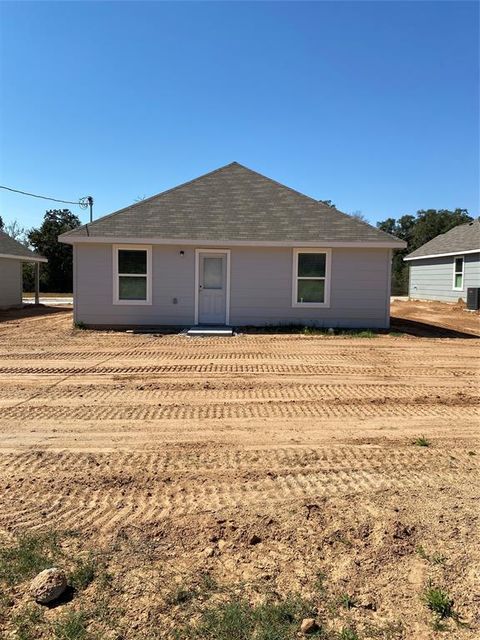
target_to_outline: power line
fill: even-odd
[[[66,204],[70,204],[79,206],[83,209],[90,208],[90,222],[94,221],[93,220],[93,205],[94,201],[92,196],[86,196],[81,198],[77,201],[67,201],[55,198],[35,194],[12,188],[6,186],[0,185],[0,189],[4,189],[12,192],[17,193],[28,196],[37,198],[56,202]]]
[[[5,186],[1,185],[0,186],[1,189],[5,189],[9,191],[32,197],[48,200],[66,204],[80,205],[86,208],[88,203],[82,202],[83,198],[78,201],[67,201],[59,199],[35,194],[27,192]]]

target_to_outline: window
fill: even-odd
[[[464,263],[464,259],[462,255],[461,257],[454,258],[454,263],[453,286],[453,290],[463,290]]]
[[[328,307],[330,303],[329,299],[330,289],[330,273],[331,251],[326,249],[295,249],[293,255],[293,289],[292,306],[315,307],[319,306]]]
[[[113,250],[114,294],[114,304],[151,304],[151,247],[140,245],[114,245]]]

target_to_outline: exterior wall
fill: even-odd
[[[0,308],[7,308],[13,306],[17,306],[22,304],[22,264],[21,260],[6,258],[0,258]]]
[[[352,327],[386,328],[389,324],[390,275],[390,249],[332,249],[330,308],[292,308],[292,278],[293,248],[241,247],[218,246],[218,249],[231,249],[230,324],[234,326],[254,325],[258,326],[288,324],[314,325],[324,327]],[[113,305],[113,253],[111,244],[76,244],[74,252],[74,266],[75,320],[89,325],[124,326],[142,325],[189,326],[194,325],[195,305],[194,277],[195,271],[195,247],[153,245],[152,250],[152,305]]]
[[[457,302],[460,297],[466,302],[467,287],[480,287],[480,253],[464,255],[464,272],[463,287],[462,291],[453,289],[454,258],[462,255],[431,258],[411,261],[409,269],[409,296],[414,299],[425,300],[436,300],[446,302]]]

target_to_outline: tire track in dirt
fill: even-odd
[[[207,363],[200,365],[172,365],[168,364],[156,365],[109,367],[105,366],[67,367],[0,367],[0,375],[30,374],[35,375],[44,374],[49,375],[53,374],[60,375],[79,376],[87,374],[109,375],[132,374],[223,374],[255,374],[328,375],[336,376],[343,375],[351,375],[393,377],[432,377],[432,368],[407,366],[393,370],[389,367],[372,367],[362,366],[357,368],[345,366],[298,365],[259,363],[250,365],[234,364],[219,364]],[[436,377],[474,376],[477,369],[455,368],[451,366],[443,368],[435,367]]]
[[[480,389],[471,389],[467,392],[451,386],[443,387],[414,384],[410,385],[352,384],[306,384],[293,381],[287,384],[280,382],[257,381],[249,386],[248,381],[234,382],[221,382],[218,386],[209,382],[169,383],[161,381],[157,383],[148,383],[133,385],[102,384],[96,385],[59,385],[53,389],[47,384],[43,389],[36,386],[35,402],[53,401],[56,405],[68,400],[75,400],[79,403],[114,399],[119,403],[127,404],[133,400],[137,403],[153,403],[166,400],[184,401],[190,399],[198,401],[200,393],[203,400],[219,398],[228,401],[261,400],[320,400],[385,399],[389,401],[393,399],[405,399],[432,402],[435,396],[442,401],[454,398],[467,404],[473,399],[480,397]],[[0,400],[16,399],[31,396],[31,389],[4,385],[0,389]]]
[[[446,404],[425,402],[421,404],[403,403],[397,398],[394,402],[354,400],[328,403],[315,400],[304,400],[298,403],[294,401],[233,402],[192,404],[132,405],[101,405],[55,406],[20,405],[3,407],[1,411],[3,420],[37,421],[42,420],[98,420],[102,421],[113,420],[201,420],[212,419],[289,418],[350,417],[362,418],[387,416],[410,417],[441,417],[446,415],[470,418],[478,415],[476,408],[479,404],[478,398],[471,398],[467,407],[464,399]]]
[[[53,501],[36,488],[33,492],[23,489],[21,508],[15,495],[4,501],[1,511],[0,524],[7,527],[34,529],[47,526],[113,531],[120,520],[124,526],[130,524],[138,526],[152,519],[179,517],[206,512],[218,513],[223,510],[261,504],[266,500],[270,504],[286,504],[300,500],[345,494],[370,493],[387,489],[414,490],[418,487],[445,485],[451,485],[459,480],[459,470],[438,469],[434,471],[396,467],[388,470],[337,469],[333,471],[316,471],[300,473],[284,470],[281,476],[242,480],[236,479],[225,480],[220,476],[209,481],[180,482],[172,486],[153,482],[148,490],[138,488],[134,485],[125,490],[114,487],[77,487],[67,491],[61,489]]]

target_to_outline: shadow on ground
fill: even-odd
[[[71,308],[63,308],[44,305],[37,305],[29,304],[21,308],[16,309],[0,310],[0,323],[14,320],[18,320],[33,317],[43,316],[62,313],[72,313]]]

